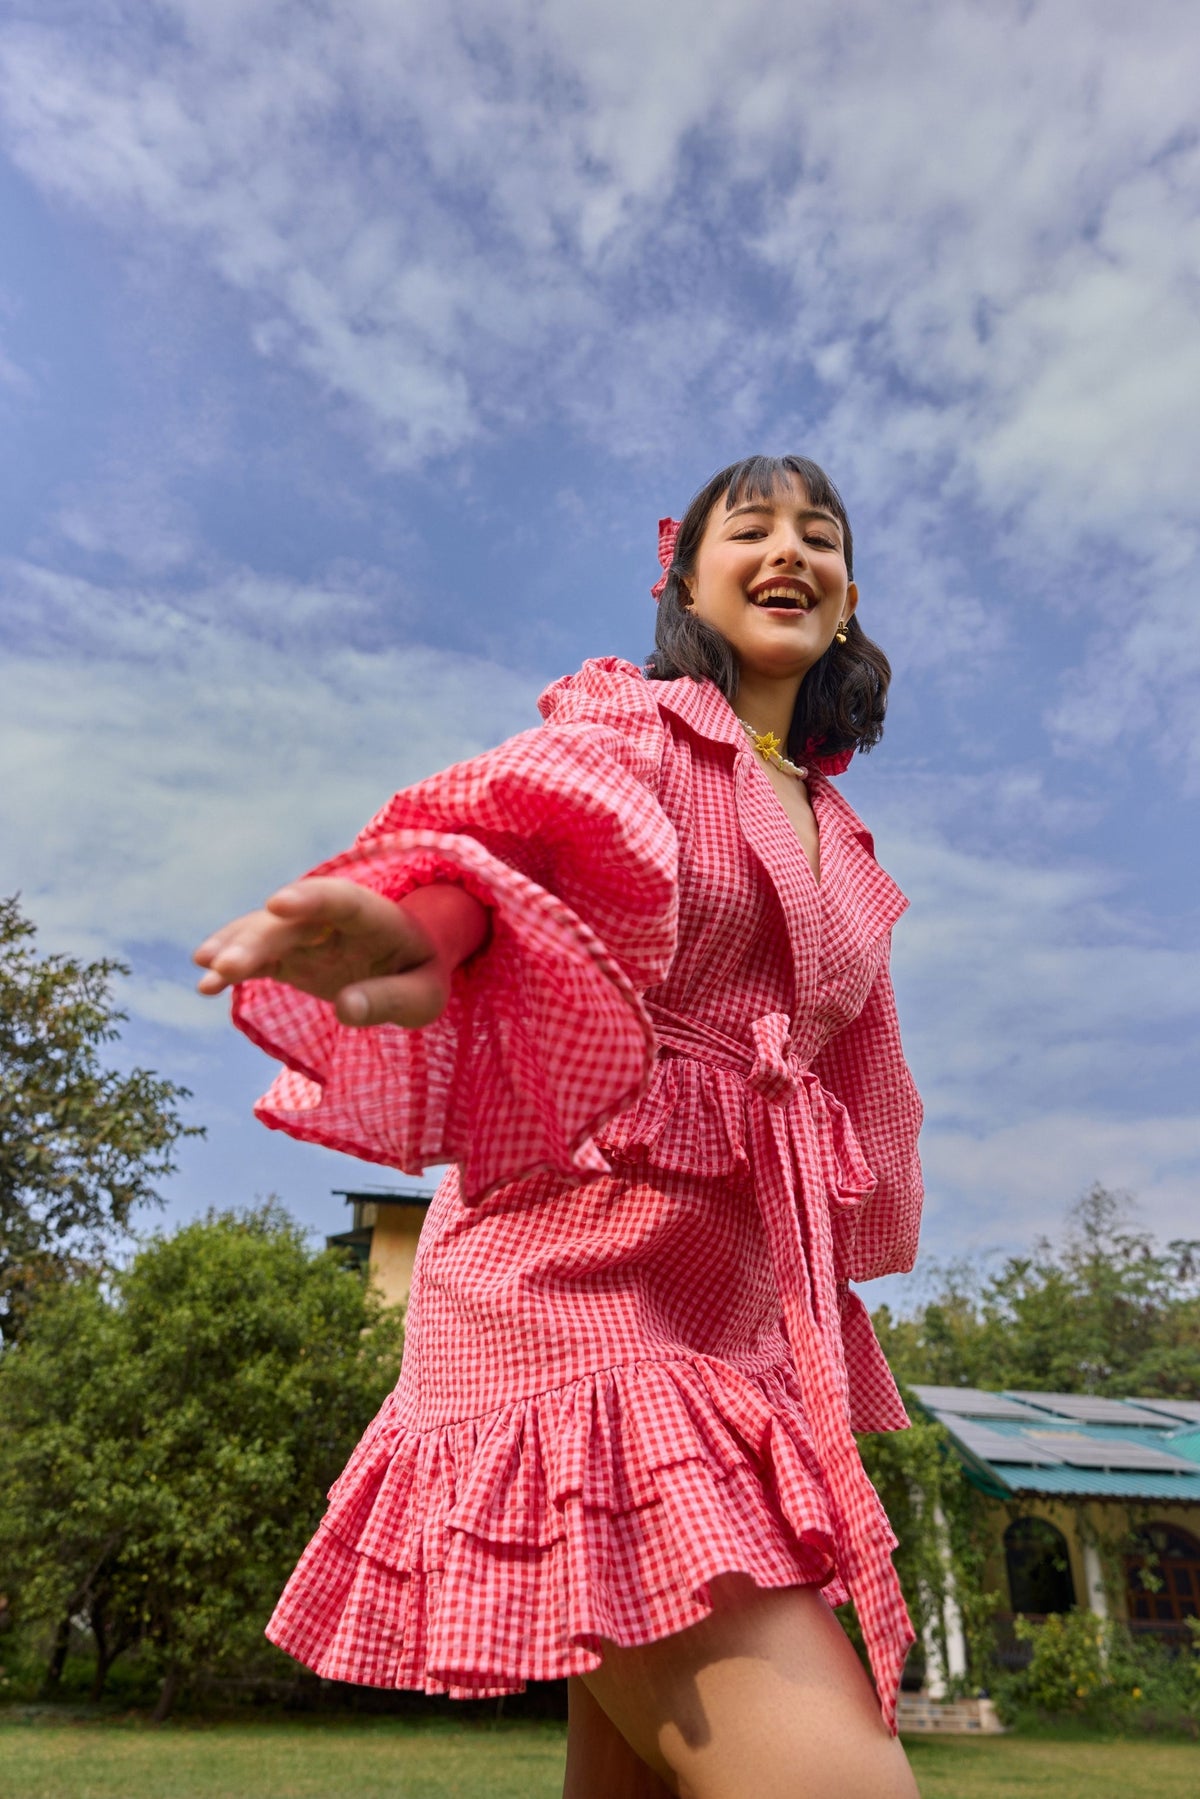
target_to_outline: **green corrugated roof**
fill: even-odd
[[[997,1498],[1027,1492],[1132,1500],[1141,1499],[1200,1505],[1200,1430],[1180,1428],[1176,1420],[1154,1418],[1134,1400],[1102,1402],[1109,1417],[1096,1423],[1077,1416],[1086,1403],[1102,1410],[1100,1402],[1076,1402],[1071,1395],[1037,1395],[1041,1416],[1029,1417],[1012,1405],[1015,1395],[980,1390],[917,1386],[912,1391],[919,1405],[943,1426],[971,1484]],[[1114,1419],[1127,1404],[1127,1422]]]
[[[1195,1475],[1176,1475],[1137,1471],[1109,1470],[1065,1466],[1033,1467],[995,1463],[989,1469],[1013,1492],[1037,1492],[1126,1499],[1155,1499],[1187,1504],[1200,1504],[1200,1467]]]

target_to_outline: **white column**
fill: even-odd
[[[946,1592],[945,1606],[947,1660],[947,1676],[949,1680],[957,1680],[965,1678],[968,1666],[966,1640],[960,1611],[952,1580]]]
[[[940,1506],[934,1506],[934,1523],[938,1533],[944,1570],[944,1613],[946,1633],[947,1679],[951,1681],[965,1677],[967,1672],[967,1648],[961,1613],[957,1600],[955,1578],[950,1554],[949,1535]]]
[[[942,1667],[941,1645],[936,1628],[936,1620],[931,1616],[926,1622],[922,1636],[925,1661],[924,1691],[928,1697],[936,1701],[944,1698],[946,1691],[946,1682]]]
[[[1092,1612],[1102,1619],[1107,1620],[1109,1616],[1108,1600],[1098,1548],[1090,1536],[1083,1536],[1083,1560],[1085,1584],[1085,1603]]]
[[[927,1624],[923,1638],[926,1662],[925,1691],[933,1699],[944,1698],[949,1682],[964,1678],[967,1672],[967,1650],[961,1612],[957,1599],[946,1522],[940,1506],[934,1505],[933,1522],[943,1574],[941,1595],[932,1595],[935,1611],[940,1611],[944,1635],[944,1653],[935,1618]]]

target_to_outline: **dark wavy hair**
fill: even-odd
[[[713,681],[732,705],[737,693],[739,670],[735,653],[721,632],[697,618],[681,597],[683,579],[694,571],[697,552],[712,510],[723,498],[726,511],[746,501],[774,497],[793,475],[803,484],[811,506],[829,509],[841,523],[848,579],[853,579],[853,540],[845,506],[835,486],[817,464],[803,457],[752,455],[719,471],[692,499],[683,518],[658,610],[654,650],[645,663],[648,678],[667,680],[683,677]],[[852,616],[847,622],[847,643],[834,642],[805,677],[796,699],[787,751],[796,760],[818,752],[826,755],[848,750],[869,750],[881,737],[891,670],[887,657]]]

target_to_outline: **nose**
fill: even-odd
[[[781,567],[803,566],[807,559],[806,547],[802,535],[791,527],[785,527],[778,540],[772,547],[772,554],[771,558],[773,565]]]

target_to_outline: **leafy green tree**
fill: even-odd
[[[125,1232],[136,1207],[158,1200],[155,1183],[173,1171],[172,1149],[180,1137],[201,1133],[180,1121],[177,1108],[189,1091],[139,1068],[123,1074],[103,1065],[101,1047],[117,1037],[124,1017],[112,998],[112,978],[130,971],[112,958],[86,963],[61,955],[39,957],[34,947],[35,929],[12,898],[0,898],[0,1337],[8,1340],[19,1330],[27,1295],[42,1282],[60,1278],[101,1257],[105,1247]]]
[[[200,1672],[243,1667],[269,1655],[260,1633],[280,1588],[320,1517],[326,1490],[397,1376],[401,1318],[333,1252],[311,1253],[299,1228],[276,1203],[254,1210],[224,1213],[148,1241],[106,1292],[94,1277],[45,1290],[30,1310],[24,1334],[0,1359],[0,1584],[12,1593],[16,1618],[59,1626],[47,1681],[61,1673],[72,1617],[86,1616],[97,1647],[96,1696],[116,1656],[136,1644],[163,1679],[157,1715],[165,1717],[182,1682]]]
[[[942,1270],[933,1296],[906,1317],[881,1307],[874,1316],[876,1328],[897,1375],[906,1381],[1116,1395],[1196,1396],[1200,1391],[1200,1242],[1176,1239],[1163,1246],[1133,1223],[1131,1201],[1097,1185],[1073,1207],[1063,1241],[1057,1246],[1042,1238],[1028,1256],[1011,1256],[990,1276],[961,1263]]]

